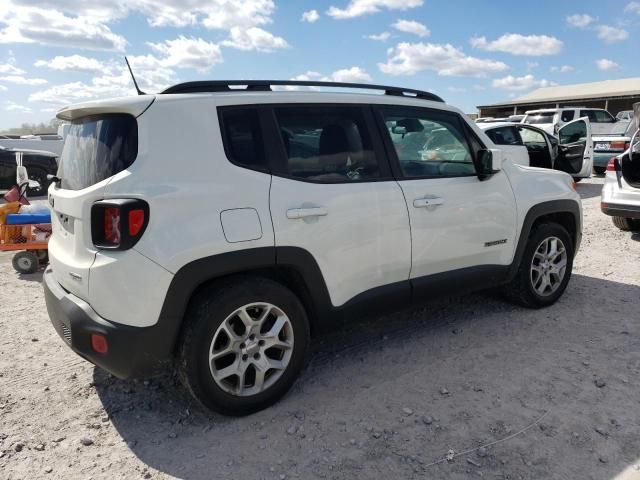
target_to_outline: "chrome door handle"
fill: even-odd
[[[413,205],[416,208],[422,208],[442,205],[445,201],[439,197],[433,198],[419,198],[414,200]]]
[[[298,208],[288,209],[286,213],[288,219],[299,219],[311,217],[315,217],[324,216],[328,215],[328,210],[324,207],[309,207],[305,208]]]

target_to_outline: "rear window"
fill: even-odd
[[[539,113],[529,115],[525,118],[524,123],[531,124],[554,124],[554,118],[555,112]]]
[[[258,111],[254,108],[248,107],[225,107],[220,109],[219,108],[222,133],[226,154],[229,160],[236,165],[256,170],[267,171],[266,156],[264,151]]]
[[[61,180],[61,188],[69,190],[80,190],[86,188],[112,176],[128,168],[136,159],[138,147],[138,136],[136,119],[132,116],[127,114],[107,114],[96,116],[90,116],[72,122],[67,135],[59,162],[59,166],[57,175]]]

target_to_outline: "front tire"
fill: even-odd
[[[606,171],[606,168],[604,167],[593,167],[594,173],[598,175],[604,175]]]
[[[188,324],[183,337],[178,368],[181,379],[196,399],[206,407],[226,415],[246,415],[268,407],[281,398],[290,388],[306,363],[310,341],[309,324],[305,310],[299,300],[289,289],[270,279],[253,277],[249,278],[239,278],[229,282],[215,284],[201,292],[194,298],[187,312],[186,320]]]
[[[506,288],[507,295],[518,303],[530,308],[541,308],[551,305],[557,301],[564,292],[571,276],[574,253],[573,243],[566,229],[557,223],[539,224],[531,234],[526,246],[516,275],[512,281]]]
[[[613,224],[618,228],[623,231],[631,231],[640,230],[640,220],[622,217],[614,216],[616,217],[612,217]]]

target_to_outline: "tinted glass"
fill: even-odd
[[[221,118],[222,132],[226,153],[230,161],[241,166],[261,170],[266,170],[266,159],[264,151],[258,114],[257,110],[252,108],[232,108],[221,110]]]
[[[491,139],[495,144],[502,145],[522,145],[522,142],[520,136],[517,131],[514,127],[500,127],[502,128],[489,129],[484,132],[491,138]]]
[[[583,141],[586,141],[587,131],[587,127],[585,121],[576,121],[575,123],[567,125],[563,127],[559,130],[559,138],[560,144],[567,145],[565,144],[575,143]]]
[[[59,162],[59,166],[57,175],[61,180],[61,188],[71,190],[78,190],[86,188],[114,175],[128,168],[136,160],[138,144],[137,122],[133,116],[125,114],[111,114],[87,117],[73,122],[69,130]]]
[[[460,120],[457,115],[421,109],[394,107],[381,109],[384,122],[396,151],[402,172],[407,177],[427,177],[475,175],[476,171],[467,140],[463,132]]]
[[[524,123],[533,124],[550,124],[554,123],[554,119],[555,113],[553,112],[549,112],[547,113],[540,113],[529,115],[525,118]]]
[[[568,122],[572,120],[573,120],[575,112],[573,111],[575,110],[566,110],[562,112],[561,118],[563,122]]]
[[[594,110],[593,112],[595,116],[595,121],[598,123],[611,123],[615,121],[612,117],[607,111],[601,110]]]
[[[358,107],[303,106],[299,107],[283,107],[274,109],[287,157],[287,167],[289,175],[309,181],[335,183],[372,180],[380,177],[379,165],[372,144],[362,109]]]

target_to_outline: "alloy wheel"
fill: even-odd
[[[209,351],[209,365],[212,376],[217,385],[226,392],[238,396],[248,396],[255,395],[269,388],[282,376],[290,361],[294,344],[293,328],[290,319],[280,308],[268,303],[251,303],[238,308],[222,322],[214,334]]]
[[[543,296],[548,296],[553,294],[561,285],[565,275],[566,271],[568,257],[564,243],[558,238],[554,236],[543,240],[536,249],[532,260],[530,274],[531,284],[538,295]]]

